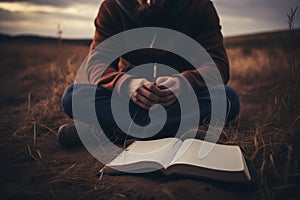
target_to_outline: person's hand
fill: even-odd
[[[159,95],[161,92],[159,88],[155,85],[147,80],[147,79],[142,78],[140,79],[131,79],[129,83],[129,95],[130,95],[133,102],[138,105],[144,109],[148,110],[153,105],[158,103],[160,99]]]
[[[181,89],[181,85],[180,80],[178,77],[169,77],[165,76],[163,77],[159,77],[156,81],[157,86],[161,89],[160,90],[159,97],[160,95],[159,103],[164,106],[169,106],[176,102],[177,98],[176,99],[176,95],[179,95]]]
[[[144,78],[136,78],[126,75],[119,79],[116,85],[118,89],[120,95],[128,95],[134,103],[147,110],[155,104],[160,104],[163,106],[167,107],[175,103],[177,99],[176,95],[181,94],[184,89],[184,82],[180,78],[175,76],[173,77],[159,77],[156,81],[156,85]]]

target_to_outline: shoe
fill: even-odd
[[[78,134],[75,126],[74,123],[68,123],[70,124],[65,124],[61,126],[60,127],[58,131],[58,135],[57,136],[59,143],[63,146],[67,148],[73,148],[82,147],[83,145],[83,144]]]

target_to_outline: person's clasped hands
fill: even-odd
[[[119,94],[122,95],[129,95],[129,96],[133,102],[142,108],[147,110],[151,108],[153,105],[158,104],[167,107],[171,105],[177,101],[177,96],[182,94],[186,88],[185,84],[186,80],[182,80],[183,78],[176,76],[165,76],[157,78],[155,84],[151,82],[144,78],[134,78],[126,75],[120,79],[124,80],[119,80],[117,84]]]

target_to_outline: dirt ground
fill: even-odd
[[[237,90],[241,99],[241,112],[238,123],[225,129],[222,137],[226,144],[235,144],[240,145],[253,166],[257,179],[256,184],[249,186],[216,182],[179,176],[166,176],[158,172],[146,174],[113,176],[105,174],[101,179],[95,174],[103,166],[83,148],[70,150],[64,148],[58,144],[56,134],[60,125],[72,121],[62,112],[59,102],[64,89],[73,80],[77,70],[88,51],[88,41],[64,41],[61,45],[55,40],[50,39],[22,37],[18,38],[0,37],[1,48],[0,89],[2,95],[0,102],[0,135],[0,199],[134,199],[282,199],[295,199],[299,197],[300,181],[298,162],[299,139],[298,118],[300,111],[298,104],[291,106],[295,87],[285,92],[281,90],[282,86],[289,77],[284,73],[277,73],[285,70],[289,63],[288,44],[285,39],[288,33],[277,33],[244,37],[227,38],[225,42],[231,64],[231,82],[228,84]],[[293,36],[295,45],[299,43],[299,30]],[[297,64],[299,61],[299,49],[295,49]]]

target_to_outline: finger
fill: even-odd
[[[173,92],[173,91],[167,88],[164,88],[160,90],[160,97],[164,97],[167,96],[175,94]]]
[[[155,104],[159,99],[160,97],[156,94],[149,90],[145,87],[140,87],[142,88],[139,88],[137,92],[142,95],[150,101],[154,102]]]
[[[137,93],[137,96],[136,97],[138,101],[142,103],[149,108],[153,105],[157,103],[152,101],[151,101],[145,97],[141,94]]]
[[[146,95],[142,92],[145,91],[147,92],[145,93],[149,93],[151,94],[150,92],[145,89],[141,88],[139,89],[135,92],[134,96],[138,101],[144,105],[143,107],[149,108],[158,102],[159,98],[159,97],[156,96],[156,99],[155,101],[148,98],[143,95]],[[155,96],[156,95],[152,94],[153,95]]]
[[[175,83],[170,77],[161,77],[157,79],[157,85],[160,86],[164,86],[168,88],[172,87]]]
[[[150,84],[145,84],[144,87],[145,88],[154,94],[159,97],[159,96],[163,95],[160,93],[162,93],[160,88],[157,88],[159,87],[153,84],[149,83]]]
[[[164,76],[162,77],[158,77],[156,81],[156,83],[160,84],[164,82],[168,82],[166,81],[170,80],[170,77]]]
[[[137,93],[134,93],[131,98],[133,102],[139,106],[140,107],[146,110],[149,110],[150,107],[146,105],[142,102],[138,100],[137,95]]]
[[[156,81],[157,84],[160,84],[168,80],[168,77],[158,77]]]
[[[159,103],[165,107],[171,106],[173,104],[178,100],[175,98],[171,99],[170,101]]]
[[[157,96],[160,97],[171,95],[173,92],[169,89],[163,86],[159,86],[159,87],[153,84],[148,84],[144,86],[145,88]]]
[[[164,103],[163,104],[169,102],[170,101],[178,100],[177,99],[177,97],[173,94],[168,96],[162,97],[161,96],[159,103],[162,103],[160,104]]]
[[[157,85],[152,83],[148,83],[144,85],[145,88],[154,93],[156,93],[160,91],[160,90],[157,86]]]

